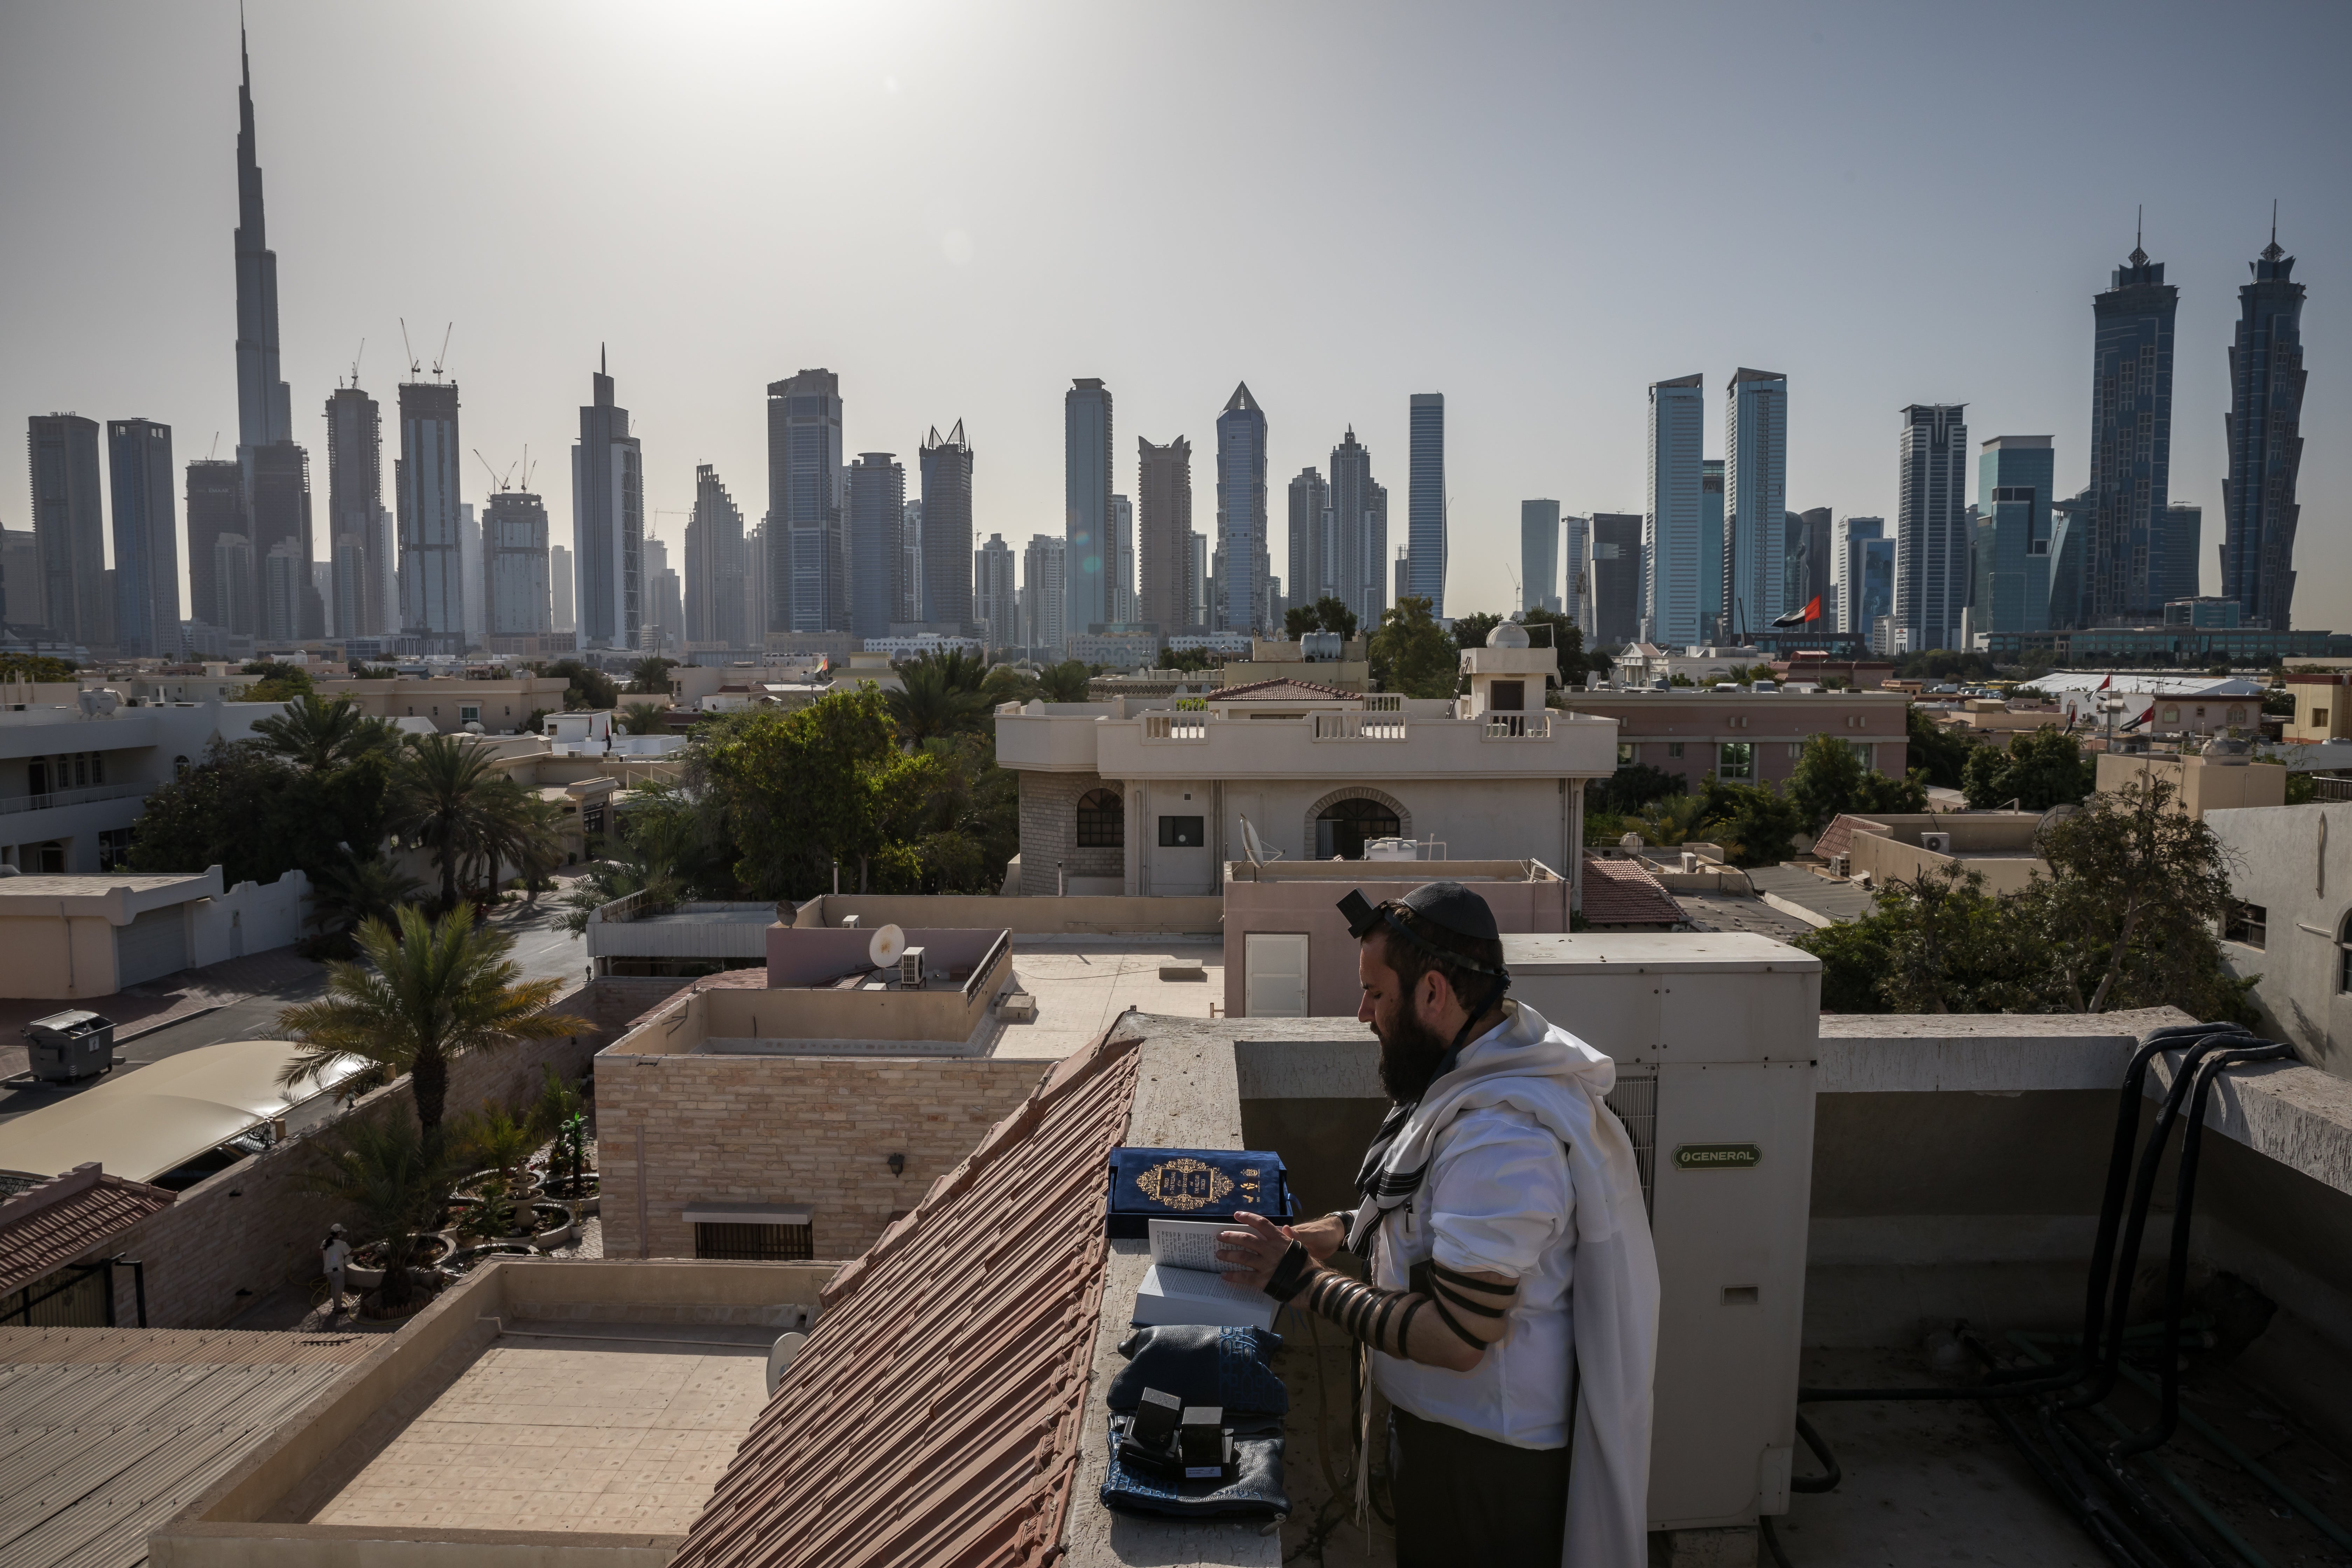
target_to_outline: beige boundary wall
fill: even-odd
[[[272,1439],[149,1539],[149,1561],[158,1568],[344,1568],[380,1563],[413,1568],[659,1568],[676,1555],[684,1537],[673,1535],[318,1525],[307,1522],[464,1372],[510,1321],[722,1323],[793,1329],[814,1321],[822,1287],[838,1267],[832,1263],[696,1263],[516,1259],[491,1264],[420,1313],[282,1426]]]
[[[695,1050],[704,1007],[775,1004],[779,994],[714,990],[661,1010],[594,1058],[604,1244],[609,1258],[691,1258],[695,1228],[683,1215],[691,1205],[805,1206],[810,1210],[814,1256],[845,1258],[860,1254],[940,1176],[960,1163],[992,1125],[1016,1110],[1055,1062],[1023,1058],[703,1054]],[[905,1156],[903,1171],[894,1175],[888,1163],[893,1153]]]
[[[342,1115],[229,1167],[184,1191],[172,1205],[105,1239],[81,1260],[122,1256],[142,1263],[150,1326],[196,1330],[221,1327],[272,1290],[317,1278],[317,1247],[332,1222],[350,1217],[334,1199],[305,1189],[301,1177],[315,1166],[320,1137],[347,1118],[413,1113],[409,1081],[405,1076],[364,1096]],[[577,1014],[597,1026],[592,1034],[529,1043],[453,1063],[446,1104],[452,1115],[494,1098],[511,1104],[536,1094],[545,1065],[574,1079],[587,1070],[597,1048],[684,982],[657,980],[598,981],[557,1001],[554,1010]],[[116,1321],[127,1325],[138,1321],[133,1272],[115,1268]]]
[[[1048,893],[1041,896],[840,894],[817,896],[797,906],[793,922],[796,927],[837,926],[853,914],[867,929],[892,922],[907,927],[965,927],[1011,931],[1017,935],[1144,935],[1216,932],[1220,929],[1223,900],[1217,895],[1133,897],[1097,894],[1060,897]]]

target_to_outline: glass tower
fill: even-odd
[[[2090,476],[2093,510],[2084,563],[2086,611],[2091,624],[2150,624],[2158,617],[2167,581],[2163,531],[2168,503],[2168,462],[2177,288],[2164,283],[2164,264],[2152,262],[2137,245],[2125,264],[2112,272],[2111,287],[2093,298],[2095,321]]]
[[[1738,645],[1769,626],[1783,611],[1786,545],[1785,485],[1788,384],[1785,375],[1742,367],[1727,388],[1724,538],[1722,604],[1727,639]]]
[[[2298,324],[2305,287],[2290,279],[2294,261],[2277,246],[2274,227],[2272,241],[2252,266],[2254,279],[2240,289],[2241,318],[2229,358],[2232,393],[2228,420],[2229,471],[2224,495],[2224,536],[2221,551],[2222,595],[2239,601],[2242,626],[2288,630],[2295,575],[2291,564],[2299,510],[2295,491],[2303,444],[2298,423],[2305,380]],[[2194,595],[2194,580],[2176,596]]]
[[[1410,399],[1408,558],[1407,580],[1412,595],[1430,599],[1433,616],[1444,616],[1448,542],[1444,394],[1412,394]]]
[[[1641,639],[1670,647],[1691,646],[1701,640],[1701,577],[1706,569],[1721,574],[1721,562],[1702,563],[1701,545],[1704,414],[1702,375],[1695,374],[1654,384],[1649,392],[1647,502],[1642,541]]]

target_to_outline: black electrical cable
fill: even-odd
[[[1825,1493],[1833,1489],[1842,1479],[1842,1470],[1825,1442],[1802,1413],[1799,1411],[1794,1417],[1796,1433],[1824,1468],[1824,1474],[1811,1477],[1792,1476],[1789,1483],[1791,1493]]]

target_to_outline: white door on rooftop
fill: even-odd
[[[1308,937],[1303,933],[1253,932],[1245,935],[1245,1010],[1250,1017],[1300,1017],[1308,1016]]]

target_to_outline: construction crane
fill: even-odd
[[[454,321],[451,321],[445,330],[445,340],[440,351],[432,367],[432,371],[436,382],[441,381],[449,340],[454,329]]]
[[[354,390],[358,387],[360,367],[364,353],[365,339],[362,337],[353,361],[351,374],[350,384]]]
[[[512,488],[509,482],[513,470],[512,464],[505,475],[501,476],[477,447],[473,451],[482,464],[499,493],[505,493]]]
[[[399,319],[404,345],[404,354],[407,360],[409,374],[413,383],[421,373],[421,362],[415,357],[405,328],[404,316]]]

